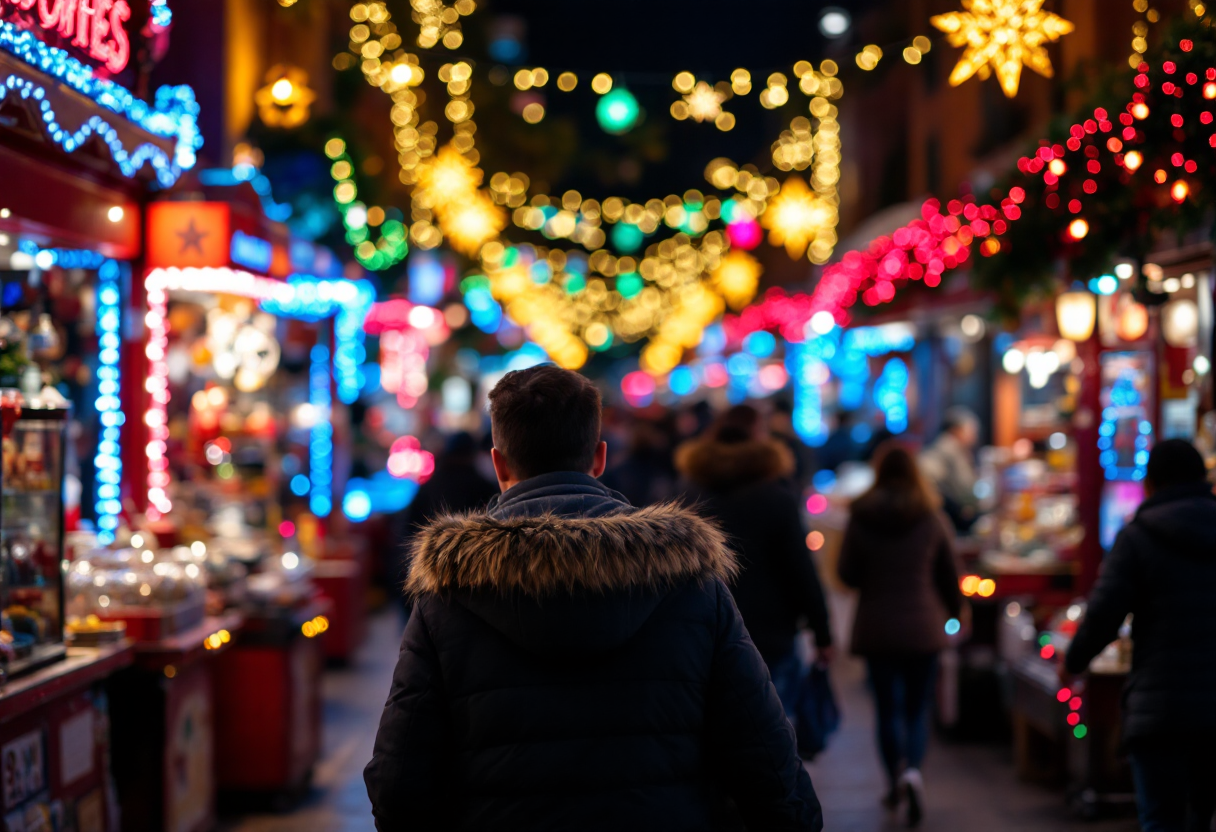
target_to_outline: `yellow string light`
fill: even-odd
[[[496,172],[483,190],[470,93],[472,69],[465,61],[443,65],[435,75],[447,88],[446,118],[453,124],[453,139],[439,148],[435,121],[420,121],[417,87],[425,78],[416,55],[404,51],[384,2],[352,6],[351,52],[358,57],[366,80],[391,96],[401,182],[412,186],[409,237],[419,248],[432,248],[447,240],[455,250],[479,260],[491,290],[511,318],[562,367],[581,368],[593,350],[607,349],[615,341],[648,341],[639,360],[647,373],[666,373],[700,342],[703,331],[727,306],[741,308],[756,294],[760,265],[743,251],[730,252],[723,232],[707,230],[709,221],[719,218],[722,200],[697,191],[634,203],[612,196],[600,202],[570,191],[558,198],[544,194],[527,195],[531,182],[523,173]],[[832,100],[842,95],[835,62],[823,61],[817,71],[803,60],[794,66],[800,89],[811,97],[810,110],[819,127],[808,135],[798,118],[792,126],[809,146],[812,190],[798,177],[788,193],[800,190],[812,200],[813,231],[789,223],[798,210],[792,195],[777,210],[778,227],[788,251],[802,235],[798,256],[809,247],[812,261],[825,262],[834,246],[839,165],[839,128]],[[682,72],[672,81],[690,117],[730,130],[735,118],[720,107],[732,95],[749,93],[753,82],[746,69],[736,69],[727,83],[712,86]],[[737,190],[736,205],[742,216],[763,216],[784,192],[778,179],[717,159],[705,173],[717,187]],[[641,257],[615,256],[602,248],[606,241],[603,223],[628,222],[647,235],[667,224],[676,235],[649,246]],[[569,239],[591,251],[590,256],[527,244],[511,245],[501,238],[510,211],[515,224],[555,239]],[[773,109],[789,101],[788,77],[772,72],[760,96],[761,105]],[[522,91],[547,84],[550,72],[539,67],[517,71],[513,83]],[[599,95],[612,90],[612,76],[599,72],[589,83]],[[442,12],[443,3],[410,0],[416,14]],[[560,91],[574,90],[578,77],[566,71],[555,80]],[[789,169],[806,170],[809,156],[805,147]],[[521,114],[529,121],[544,118],[543,104]],[[537,280],[525,267],[536,267],[549,279]],[[446,33],[428,30],[427,42]]]
[[[1053,68],[1044,45],[1074,31],[1074,24],[1055,14],[1041,10],[1044,0],[962,0],[964,11],[937,15],[930,18],[931,24],[945,33],[950,45],[966,48],[948,79],[954,87],[975,75],[984,81],[994,71],[1005,96],[1013,98],[1018,90],[1022,66],[1026,66],[1045,77],[1053,77]]]

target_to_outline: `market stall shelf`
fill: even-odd
[[[125,740],[114,748],[113,764],[119,802],[124,811],[122,829],[127,832],[202,832],[215,826],[215,658],[228,650],[243,621],[241,614],[232,612],[207,618],[194,627],[159,641],[137,644],[134,666],[113,678],[111,689],[113,731]]]
[[[102,683],[109,675],[129,665],[134,660],[131,646],[125,643],[96,648],[68,648],[64,660],[14,679],[0,690],[0,762],[3,768],[3,821],[7,829],[52,828],[36,824],[56,822],[57,827],[117,832],[118,807],[112,802],[108,698]]]

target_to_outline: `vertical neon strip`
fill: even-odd
[[[363,323],[375,299],[374,288],[366,281],[358,281],[353,284],[357,291],[354,301],[342,304],[336,313],[334,325],[335,346],[334,355],[334,373],[339,401],[350,405],[357,399],[365,381],[362,366],[366,360],[365,333],[363,329]]]
[[[310,460],[309,481],[310,511],[318,517],[327,517],[332,511],[333,455],[332,396],[330,386],[329,349],[320,343],[312,347],[309,380],[309,401],[317,418],[311,429],[309,448]]]
[[[147,494],[148,500],[147,516],[149,520],[158,520],[173,508],[167,492],[169,481],[169,464],[167,456],[169,432],[167,421],[167,411],[170,398],[166,354],[168,345],[167,292],[163,282],[154,274],[150,274],[145,281],[148,309],[145,320],[148,337],[145,353],[149,361],[149,376],[144,386],[149,395],[148,406],[143,419],[149,430],[149,439],[146,449],[148,464]]]
[[[794,429],[806,444],[817,447],[823,445],[828,435],[823,419],[822,402],[820,387],[821,377],[826,369],[817,349],[813,345],[817,342],[813,340],[806,342],[785,342],[786,366],[792,385],[794,402],[792,417]]]
[[[101,426],[95,460],[95,507],[99,542],[106,545],[113,542],[121,508],[121,485],[122,467],[120,449],[120,431],[125,418],[121,410],[120,391],[120,338],[121,310],[120,267],[114,260],[105,260],[99,269],[96,302],[98,346],[98,393],[95,405]]]

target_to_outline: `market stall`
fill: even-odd
[[[130,674],[131,698],[159,705],[125,711],[129,720],[152,719],[165,730],[148,731],[156,760],[174,756],[176,699],[158,697],[167,684],[156,674],[173,668],[175,684],[199,698],[199,728],[208,735],[200,755],[214,756],[219,779],[186,790],[208,812],[183,815],[174,791],[142,821],[149,828],[193,828],[211,816],[214,790],[300,792],[319,753],[321,642],[336,605],[322,594],[316,578],[331,546],[328,519],[332,512],[344,424],[341,404],[357,395],[363,318],[372,299],[369,285],[340,278],[340,270],[325,251],[289,239],[284,228],[265,219],[257,195],[246,185],[207,188],[208,201],[162,201],[149,206],[149,241],[143,289],[132,302],[148,327],[127,344],[125,377],[143,382],[123,385],[124,410],[144,416],[126,421],[124,475],[131,497],[113,548],[89,556],[96,568],[118,570],[118,579],[149,591],[125,595],[121,604],[84,603],[86,615],[158,624],[143,630],[139,668]],[[147,772],[134,764],[125,770],[128,783],[138,783]],[[334,276],[301,275],[294,270],[320,266]],[[359,587],[363,574],[357,569],[338,575]],[[361,617],[362,608],[344,602],[342,614]]]
[[[171,13],[151,2],[112,4],[112,16],[88,38],[70,38],[28,2],[0,6],[0,261],[0,399],[3,403],[3,496],[0,505],[0,564],[4,572],[0,634],[0,745],[4,762],[3,818],[6,828],[120,829],[121,808],[113,799],[110,691],[113,675],[134,661],[122,625],[72,619],[64,580],[78,553],[113,535],[121,505],[118,442],[122,416],[118,405],[120,308],[130,274],[130,262],[142,252],[142,204],[149,189],[170,186],[194,164],[199,141],[193,92],[187,87],[162,87],[148,103],[132,91],[146,88],[145,66],[128,65],[133,51],[154,40],[163,47]]]

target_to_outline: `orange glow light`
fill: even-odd
[[[1087,221],[1081,218],[1077,218],[1070,223],[1068,227],[1068,234],[1074,240],[1081,240],[1088,234],[1089,228]]]
[[[990,597],[994,594],[996,586],[995,581],[991,579],[984,579],[979,581],[976,591],[981,597]]]
[[[1143,157],[1139,151],[1131,150],[1124,157],[1124,165],[1127,170],[1133,172],[1139,168],[1143,162]]]
[[[1167,178],[1167,172],[1163,169],[1158,169],[1154,174],[1154,181],[1160,184],[1164,184]]]
[[[1147,105],[1142,102],[1132,105],[1131,112],[1134,117],[1139,120],[1142,120],[1148,117],[1150,111]]]
[[[979,576],[973,575],[968,575],[960,580],[960,588],[964,595],[969,597],[975,595],[981,582]]]
[[[823,533],[816,530],[809,533],[806,539],[807,548],[811,551],[818,551],[823,547],[825,540]]]
[[[1189,186],[1185,180],[1178,180],[1172,185],[1170,193],[1175,202],[1181,203],[1185,201],[1189,193]]]
[[[1066,171],[1067,167],[1063,160],[1057,158],[1051,160],[1048,165],[1048,168],[1051,173],[1058,177],[1063,175]]]

